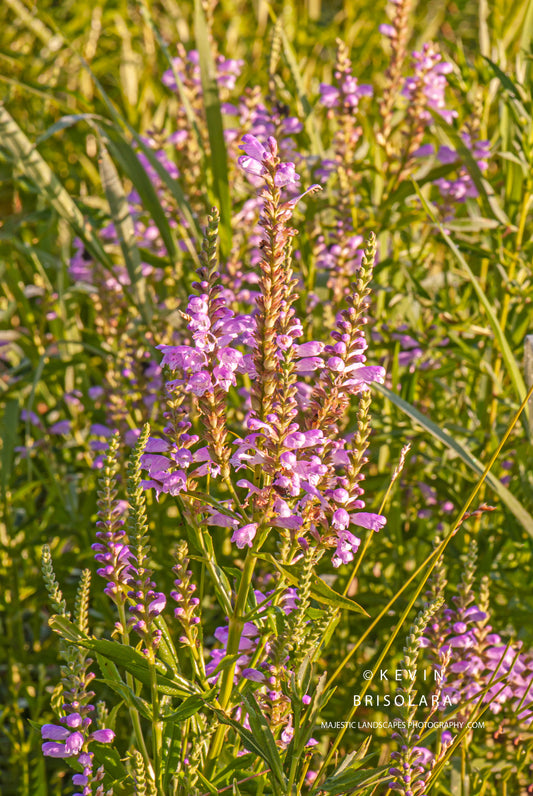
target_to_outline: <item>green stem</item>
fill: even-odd
[[[147,749],[138,711],[133,705],[128,705],[128,709],[135,736],[136,745],[142,755],[145,766],[150,775],[154,777],[153,767]],[[126,618],[124,604],[118,604],[118,610],[122,631],[121,635],[123,644],[129,647],[129,635],[126,629]],[[129,688],[134,694],[134,679],[130,672],[126,672],[126,681]]]
[[[226,655],[230,657],[237,654],[239,649],[246,611],[246,602],[257,558],[256,553],[251,548],[247,554],[233,612],[229,619],[229,629]],[[219,701],[222,710],[226,709],[230,700],[233,686],[236,664],[236,660],[222,672],[222,678]],[[211,745],[207,760],[208,777],[221,751],[226,731],[226,725],[221,724],[218,728]]]
[[[152,753],[154,765],[155,782],[158,796],[164,796],[162,777],[162,729],[163,725],[159,718],[160,709],[154,653],[151,650],[149,662],[151,689],[152,713]]]
[[[514,280],[517,265],[523,240],[531,196],[531,192],[528,187],[526,191],[522,206],[514,248],[511,258],[507,279],[509,284]],[[498,406],[497,383],[502,367],[502,358],[498,352],[496,361],[494,365],[494,393],[491,404],[489,416],[489,427],[492,429],[496,420]],[[500,320],[501,331],[505,331],[506,326],[511,304],[511,293],[507,290],[504,295]]]
[[[290,768],[288,784],[287,789],[287,794],[292,794],[294,781],[295,781],[299,760],[299,756],[293,755]],[[299,787],[297,790],[299,791]]]

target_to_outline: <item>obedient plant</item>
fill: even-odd
[[[530,726],[533,719],[533,675],[530,652],[523,652],[520,642],[511,641],[504,643],[500,634],[492,632],[487,577],[483,578],[479,596],[475,592],[477,545],[474,539],[466,558],[463,578],[451,600],[453,609],[445,601],[448,595],[445,567],[442,561],[438,562],[430,580],[426,598],[431,600],[417,618],[404,649],[404,658],[399,666],[406,680],[399,690],[399,730],[392,736],[400,747],[391,753],[392,761],[390,789],[411,796],[426,794],[461,741],[471,743],[481,727],[483,743],[493,746],[492,755],[498,758],[500,768],[516,772],[522,786],[531,789],[531,775],[525,750],[520,755],[518,738],[531,744]],[[430,678],[430,692],[418,701],[415,688],[429,663],[434,676]],[[509,744],[493,743],[499,739],[510,740]],[[427,690],[426,679],[420,684]],[[476,723],[482,717],[485,721]]]
[[[158,793],[171,779],[177,788],[185,775],[165,769],[162,755],[170,753],[163,723],[172,710],[168,697],[160,700],[158,676],[165,661],[196,704],[178,742],[189,758],[186,780],[192,787],[202,771],[213,776],[227,729],[223,723],[214,731],[214,719],[240,723],[242,743],[251,750],[247,733],[256,733],[258,721],[277,751],[292,750],[286,774],[277,774],[291,789],[306,770],[313,747],[312,725],[298,726],[302,716],[312,717],[325,697],[312,675],[311,662],[335,612],[328,608],[313,627],[308,620],[316,568],[325,553],[331,553],[334,567],[351,562],[359,547],[358,529],[381,530],[386,518],[365,510],[362,485],[369,437],[370,383],[384,380],[383,367],[367,365],[365,330],[376,241],[371,236],[345,309],[338,315],[330,339],[300,341],[304,330],[294,308],[297,284],[292,268],[292,240],[296,232],[289,224],[298,203],[318,190],[318,185],[296,194],[300,180],[293,163],[280,160],[276,139],[268,137],[264,143],[249,133],[242,140],[241,168],[260,183],[259,295],[250,314],[235,314],[224,294],[217,255],[218,214],[213,209],[206,231],[196,281],[184,315],[188,333],[179,345],[160,343],[167,379],[166,427],[160,437],[149,436],[148,425],[140,435],[128,468],[128,517],[116,495],[118,434],[111,439],[102,471],[95,556],[109,596],[119,611],[115,633],[124,647],[139,638],[145,676],[151,687],[150,706],[138,711],[135,701],[129,704],[136,749]],[[171,598],[176,606],[169,625],[167,599],[150,564],[145,488],[178,500],[188,542],[201,552],[227,621],[212,633],[223,648],[213,647],[208,661],[202,648],[202,606],[185,538],[178,543]],[[214,561],[218,539],[228,537],[237,553],[246,551],[242,572],[234,590]],[[352,399],[359,400],[356,434],[345,435],[342,422]],[[151,753],[140,719],[151,714]],[[288,573],[299,566],[299,586],[293,589]],[[132,688],[136,673],[126,664],[126,687]],[[81,644],[92,645],[84,627],[79,627]],[[187,650],[188,666],[172,650]],[[141,483],[140,467],[144,467],[149,476]],[[190,682],[177,673],[185,666]],[[238,390],[243,409],[234,400]]]
[[[230,159],[228,165],[229,188],[236,197],[243,191],[242,170],[236,166],[238,143],[244,129],[265,143],[269,135],[276,136],[282,157],[295,162],[300,171],[324,183],[337,197],[333,207],[324,212],[312,232],[313,256],[307,266],[306,285],[310,311],[319,305],[314,288],[325,271],[334,311],[341,311],[363,254],[362,224],[367,223],[367,211],[356,188],[364,174],[358,147],[365,153],[362,122],[374,95],[383,117],[383,131],[377,134],[387,153],[385,172],[390,173],[391,185],[406,179],[432,156],[456,173],[436,178],[442,216],[450,221],[461,203],[477,196],[478,189],[463,161],[463,154],[446,145],[436,146],[430,110],[451,122],[454,112],[448,108],[445,93],[450,66],[432,44],[413,54],[413,74],[409,75],[406,44],[409,3],[396,3],[392,27],[383,29],[392,42],[391,62],[382,98],[373,87],[358,81],[345,44],[339,40],[333,83],[320,83],[318,103],[326,109],[331,145],[323,158],[309,157],[298,151],[303,125],[297,109],[283,106],[274,73],[280,57],[281,35],[277,28],[272,43],[269,90],[267,94],[257,86],[239,95],[236,89],[243,61],[223,58],[213,40],[216,76],[225,123],[224,135]],[[155,311],[149,333],[143,336],[127,302],[132,277],[124,265],[115,262],[112,271],[97,262],[78,238],[70,269],[72,278],[93,296],[96,326],[115,352],[108,360],[102,384],[92,387],[84,402],[88,413],[98,416],[90,448],[99,454],[115,427],[120,429],[122,442],[132,447],[139,426],[160,416],[162,381],[159,364],[153,355],[154,340],[173,336],[178,343],[184,331],[176,313],[178,303],[169,296],[167,288],[182,293],[181,285],[167,265],[168,250],[154,221],[149,216],[135,187],[126,196],[133,229],[133,238],[141,256],[141,276],[147,281]],[[196,218],[205,213],[205,197],[198,188],[205,165],[207,141],[199,53],[195,50],[186,52],[181,45],[171,68],[163,74],[163,84],[179,98],[171,131],[152,129],[138,139],[146,149],[137,148],[137,156],[153,186],[171,229],[181,235],[181,254],[191,253],[191,217],[186,217],[147,151],[171,179],[179,183]],[[262,200],[257,196],[247,198],[234,212],[232,249],[220,278],[227,301],[255,304],[262,238],[260,228],[250,235],[248,226],[257,222]],[[483,172],[487,166],[488,141],[479,140],[476,119],[462,133],[462,139]],[[108,254],[118,251],[124,231],[113,221],[102,228],[99,235]],[[389,130],[396,103],[405,114],[400,124]],[[262,177],[251,168],[245,174],[255,186]],[[98,455],[94,466],[101,467],[102,457]],[[186,258],[185,271],[192,265]]]
[[[332,78],[312,80],[306,97],[279,20],[272,39],[268,76],[243,90],[245,63],[222,55],[208,25],[214,72],[206,93],[205,54],[179,44],[170,69],[163,74],[164,109],[128,150],[136,165],[121,208],[131,219],[128,244],[141,258],[136,280],[123,262],[125,230],[121,213],[103,223],[97,212],[90,220],[108,261],[104,266],[78,237],[70,266],[74,294],[84,294],[102,350],[81,338],[107,365],[75,379],[56,404],[25,409],[26,441],[16,452],[49,464],[61,435],[73,449],[73,461],[90,461],[99,470],[98,519],[92,546],[101,588],[93,616],[98,636],[90,636],[87,619],[89,575],[84,572],[72,622],[44,550],[43,567],[65,662],[52,704],[58,718],[41,726],[42,753],[70,764],[77,793],[196,794],[223,792],[267,794],[370,793],[389,790],[422,796],[433,788],[445,764],[466,767],[472,747],[487,742],[494,758],[526,789],[531,779],[517,739],[530,736],[532,654],[493,630],[486,578],[474,593],[474,546],[457,595],[446,601],[444,569],[438,564],[423,608],[411,630],[399,668],[412,669],[427,659],[440,675],[423,719],[456,722],[455,732],[413,730],[415,684],[402,685],[404,728],[395,736],[379,732],[381,767],[366,757],[367,745],[335,764],[320,722],[340,706],[324,670],[342,672],[348,693],[355,673],[337,657],[360,647],[368,635],[356,637],[362,609],[350,599],[363,589],[374,613],[395,570],[408,572],[402,528],[391,522],[373,566],[360,572],[362,558],[386,519],[364,477],[377,471],[369,465],[371,386],[382,382],[405,397],[429,368],[440,373],[425,379],[424,411],[432,415],[432,394],[454,366],[455,331],[451,344],[434,306],[442,258],[432,227],[414,196],[411,180],[419,180],[450,228],[475,216],[492,152],[478,108],[466,121],[459,116],[448,77],[459,70],[436,44],[423,43],[409,56],[410,1],[398,0],[382,33],[391,45],[386,79],[371,86],[359,81],[358,61],[340,40]],[[412,457],[417,494],[399,481],[409,515],[424,523],[423,543],[455,506],[430,477],[439,468],[426,446]],[[231,247],[219,254],[219,213],[208,206],[220,199],[208,158],[217,84],[233,217],[221,219],[224,232],[231,226]],[[23,299],[37,297],[48,329],[60,312],[58,297],[29,286]],[[99,167],[109,195],[107,151],[125,153],[103,127]],[[36,349],[45,363],[58,342],[35,330]],[[168,225],[149,217],[139,173],[148,179],[151,200]],[[488,720],[491,731],[476,736],[466,725],[477,716]],[[362,666],[382,639],[374,637],[353,658]],[[142,281],[150,313],[144,317],[133,297]],[[331,637],[344,608],[355,618]],[[93,689],[101,690],[112,709],[93,704]],[[208,215],[201,248],[193,239]],[[420,285],[415,306],[405,283]],[[499,244],[515,235],[511,217]],[[381,424],[403,434],[392,415]],[[3,363],[17,357],[11,341]],[[213,4],[201,3],[209,18]]]
[[[46,724],[41,727],[42,751],[45,756],[66,759],[76,764],[80,770],[72,776],[73,785],[82,787],[75,796],[105,796],[112,796],[113,789],[106,789],[102,783],[104,772],[103,767],[94,768],[94,752],[91,747],[94,742],[110,744],[116,734],[109,728],[91,729],[94,720],[95,706],[90,703],[95,694],[89,687],[95,675],[89,668],[93,662],[84,650],[73,645],[63,644],[62,652],[65,663],[61,670],[61,699],[59,720],[58,724]],[[52,606],[61,616],[70,617],[54,574],[48,547],[44,547],[42,561],[43,575]],[[90,573],[87,569],[82,576],[76,600],[74,622],[81,632],[88,630],[88,604],[90,581]]]
[[[111,786],[112,772],[94,768],[90,743],[114,741],[114,729],[91,731],[86,650],[96,650],[105,678],[127,706],[130,730],[118,734],[117,744],[130,755],[115,781],[141,792],[199,793],[233,760],[243,759],[238,777],[268,781],[273,793],[313,791],[317,770],[312,767],[317,720],[331,695],[318,671],[320,648],[338,618],[335,593],[316,587],[317,568],[329,559],[335,570],[351,563],[359,552],[361,530],[380,531],[386,518],[366,509],[363,486],[370,430],[371,383],[385,380],[384,367],[366,364],[370,287],[377,249],[373,234],[365,244],[355,228],[348,183],[360,131],[357,125],[359,98],[372,92],[356,83],[346,50],[340,43],[334,85],[321,85],[322,104],[337,114],[334,149],[340,196],[334,228],[316,239],[316,265],[330,273],[329,287],[338,310],[327,338],[315,339],[296,311],[300,282],[295,272],[293,216],[303,204],[318,201],[319,184],[303,190],[295,162],[285,160],[272,132],[281,128],[278,119],[264,126],[261,106],[253,103],[252,131],[242,136],[238,165],[257,193],[240,212],[258,225],[237,245],[251,258],[248,276],[236,270],[237,252],[231,252],[227,264],[218,261],[218,211],[209,215],[192,292],[169,339],[160,338],[161,363],[153,363],[135,329],[134,337],[156,382],[137,384],[135,417],[150,416],[159,432],[131,430],[129,444],[137,440],[128,471],[127,502],[118,499],[120,459],[119,411],[110,412],[106,423],[93,429],[103,438],[98,523],[94,552],[105,590],[117,612],[112,642],[89,637],[85,623],[74,628],[62,607],[52,625],[78,649],[77,679],[61,709],[60,723],[43,727],[43,752],[84,766],[73,778],[87,793],[101,793],[103,775]],[[479,693],[493,705],[516,692],[499,690],[500,668],[490,670],[498,683],[476,684],[478,660],[498,654],[486,632],[468,630],[469,623],[484,623],[487,613],[464,605],[444,615],[452,630],[436,617],[443,595],[435,592],[431,609],[420,616],[406,649],[406,668],[415,662],[424,625],[434,628],[434,659],[446,681],[438,690],[439,711]],[[428,51],[418,58],[413,79],[407,81],[409,144],[401,156],[404,169],[411,166],[430,118],[427,107],[443,113],[444,74],[439,55]],[[450,750],[451,736],[443,734],[436,752],[419,745],[418,734],[408,729],[385,779],[391,789],[421,795]],[[181,521],[181,534],[167,572],[156,571],[151,560],[146,492],[153,490],[157,500],[175,502]],[[206,578],[211,582],[219,607],[217,617],[205,615]],[[229,578],[219,562],[222,549],[240,562]],[[461,633],[476,650],[460,663],[452,653],[461,646]],[[345,432],[348,408],[356,402],[356,430]],[[161,241],[141,224],[147,247]],[[166,158],[154,135],[149,141],[160,159]],[[227,734],[232,738],[232,755],[224,755]],[[521,712],[529,689],[521,683]],[[201,90],[193,67],[191,89]],[[256,771],[260,757],[269,766],[265,772]],[[135,377],[125,361],[121,376]],[[503,664],[513,670],[506,651]],[[255,288],[242,292],[243,281]],[[156,411],[164,403],[162,421]],[[408,708],[407,725],[415,717]]]

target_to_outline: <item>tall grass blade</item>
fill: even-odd
[[[414,183],[417,194],[429,217],[439,230],[446,243],[455,256],[465,275],[473,286],[475,292],[484,308],[498,344],[508,373],[514,388],[517,399],[521,402],[526,394],[525,384],[520,369],[498,320],[495,312],[489,300],[475,275],[457,246],[444,229],[438,220],[435,212],[423,195],[418,185]],[[528,411],[527,406],[521,418],[526,433],[529,439],[529,428]]]
[[[81,62],[93,81],[105,104],[118,132],[126,129],[130,135],[168,189],[175,200],[184,218],[189,234],[200,244],[202,236],[202,232],[180,185],[178,181],[170,176],[151,149],[146,144],[140,135],[117,110],[100,82],[84,59],[80,57]],[[192,256],[197,261],[196,249],[191,241],[187,237],[185,241]]]
[[[108,127],[107,131],[100,127],[100,134],[105,137],[106,145],[116,162],[134,185],[143,202],[143,206],[148,210],[161,235],[171,261],[175,261],[178,255],[176,244],[173,233],[153,185],[133,148],[128,142],[119,129],[115,127]]]
[[[404,413],[432,435],[438,441],[454,453],[478,476],[483,473],[484,467],[481,463],[469,450],[440,427],[433,421],[410,404],[381,384],[374,384],[373,387],[399,408]],[[513,494],[501,483],[499,479],[489,472],[486,477],[486,482],[493,490],[521,524],[529,535],[533,537],[533,518]]]
[[[118,174],[104,144],[100,143],[100,150],[99,167],[103,187],[110,207],[111,215],[119,241],[131,284],[135,303],[145,319],[149,324],[151,312],[148,305],[145,280],[142,274],[142,268],[140,254],[136,243],[134,223],[129,211],[129,205]]]
[[[231,249],[232,232],[231,227],[231,203],[229,187],[227,154],[225,142],[221,109],[214,61],[212,53],[208,29],[202,5],[201,0],[195,0],[195,30],[196,44],[198,52],[204,103],[210,147],[210,160],[214,191],[220,207],[220,241],[221,251],[224,256],[228,255]]]
[[[110,271],[113,265],[99,241],[86,221],[80,209],[44,160],[6,109],[3,104],[0,104],[0,147],[7,151],[24,174],[42,193],[48,200],[57,213],[68,222],[77,235],[81,238],[90,254]]]

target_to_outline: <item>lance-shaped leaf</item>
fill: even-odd
[[[116,126],[107,125],[106,127],[99,127],[99,131],[115,161],[127,177],[131,180],[143,202],[143,206],[150,214],[160,233],[169,257],[173,262],[178,258],[177,248],[173,233],[153,184],[140,161],[138,156],[131,144]]]
[[[249,723],[255,739],[260,743],[263,750],[266,761],[278,780],[283,784],[285,780],[280,754],[270,727],[257,702],[252,692],[248,689],[247,693],[243,693],[242,698],[248,714]]]
[[[100,680],[108,687],[119,695],[128,706],[135,709],[148,720],[152,721],[152,711],[151,706],[147,701],[136,695],[122,678],[116,665],[111,661],[97,653],[96,656],[98,664],[103,676]]]
[[[374,384],[373,388],[385,396],[403,412],[431,434],[434,438],[453,452],[478,476],[482,475],[484,468],[480,461],[461,443],[455,439],[428,417],[423,414],[412,405],[382,385]],[[533,518],[520,502],[501,482],[496,476],[489,472],[486,477],[486,482],[495,492],[522,525],[529,535],[533,537]]]
[[[338,775],[335,774],[327,778],[325,782],[320,786],[320,791],[330,794],[340,796],[343,794],[355,792],[362,793],[364,788],[368,788],[372,786],[375,789],[377,785],[386,781],[391,777],[388,773],[390,766],[389,765],[369,770],[352,769],[344,772]]]
[[[236,721],[219,709],[212,708],[219,721],[232,727],[239,735],[246,749],[263,759],[271,769],[271,764],[268,751],[263,746],[261,737],[257,739],[254,734],[245,728],[241,723]],[[286,779],[281,769],[281,780],[274,769],[272,770],[281,785],[286,785]]]
[[[366,610],[354,601],[336,592],[323,581],[319,576],[314,576],[311,587],[311,595],[317,602],[339,608],[348,610],[368,616]],[[281,565],[271,554],[266,554],[260,553],[258,557],[272,564],[292,585],[299,586],[301,583],[301,578],[300,567],[296,566],[289,567]]]
[[[199,61],[203,97],[210,148],[210,160],[214,191],[219,203],[221,224],[220,225],[220,244],[223,255],[228,255],[231,249],[231,203],[229,187],[227,155],[215,65],[212,53],[209,33],[201,0],[195,0],[195,35]]]
[[[49,623],[50,627],[62,637],[71,643],[94,652],[122,667],[133,675],[140,682],[149,687],[151,683],[151,674],[148,662],[144,656],[136,650],[117,642],[105,639],[95,639],[84,634],[71,622],[64,617],[56,615],[50,618]],[[199,691],[198,687],[182,676],[173,672],[162,664],[156,666],[156,675],[158,691],[170,696],[186,697]]]
[[[105,146],[101,141],[99,164],[101,180],[110,209],[112,218],[129,276],[135,302],[138,309],[149,323],[151,314],[148,306],[145,280],[142,274],[141,260],[135,237],[134,223],[129,211],[129,205],[116,168],[107,151]]]

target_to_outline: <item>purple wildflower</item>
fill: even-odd
[[[413,51],[413,59],[414,75],[406,79],[403,91],[404,96],[411,101],[415,100],[419,102],[418,96],[423,96],[427,107],[437,112],[450,125],[458,112],[446,108],[445,91],[447,84],[446,75],[452,71],[452,67],[449,63],[442,61],[442,57],[434,45],[430,43],[425,43],[421,51]],[[418,113],[421,120],[428,124],[432,121],[431,113],[421,107]]]

